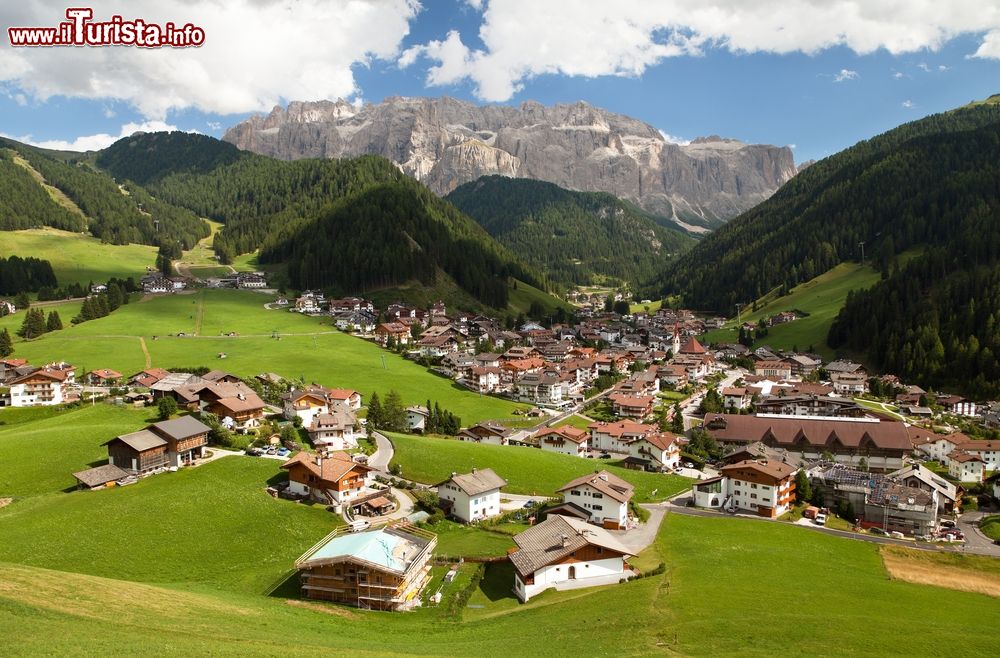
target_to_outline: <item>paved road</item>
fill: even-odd
[[[1000,556],[1000,546],[994,544],[992,540],[982,533],[978,526],[979,522],[983,517],[988,515],[988,513],[979,511],[961,513],[957,524],[966,537],[966,550],[969,552],[983,552]]]
[[[640,506],[651,514],[649,519],[639,527],[626,531],[615,531],[611,534],[616,535],[620,542],[630,549],[633,554],[637,554],[654,542],[662,522],[667,512],[666,508],[659,504],[644,504]]]
[[[390,440],[381,433],[377,431],[372,433],[376,444],[376,451],[368,457],[368,465],[376,470],[383,476],[389,477],[388,468],[394,454],[394,449]]]

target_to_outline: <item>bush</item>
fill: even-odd
[[[449,602],[447,613],[450,616],[459,616],[468,603],[469,600],[478,587],[485,574],[486,563],[480,563],[476,567],[468,584],[454,595]]]
[[[634,500],[629,500],[629,510],[635,518],[644,523],[650,518],[650,512],[637,504]]]

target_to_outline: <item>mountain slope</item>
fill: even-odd
[[[486,176],[476,181],[464,184],[448,195],[446,199],[474,219],[502,244],[541,271],[552,281],[569,284],[591,284],[596,276],[608,277],[636,284],[651,277],[669,257],[691,246],[695,241],[681,231],[659,225],[644,212],[606,193],[573,192],[545,182],[496,176]]]
[[[983,194],[993,194],[984,181],[967,184],[969,177],[978,178],[981,164],[988,163],[992,146],[985,142],[984,150],[969,160],[957,159],[946,147],[952,137],[1000,122],[1000,106],[986,105],[932,116],[904,125],[810,166],[779,190],[773,197],[727,224],[669,265],[653,287],[655,292],[682,295],[687,306],[729,314],[736,303],[748,303],[777,287],[788,288],[817,276],[843,261],[861,259],[860,243],[864,241],[864,253],[882,269],[888,269],[891,257],[912,247],[948,241],[963,212],[978,204]],[[951,198],[956,190],[961,192],[960,198]]]
[[[96,170],[84,162],[82,153],[78,162],[66,162],[45,151],[0,137],[0,148],[9,149],[0,166],[11,176],[0,185],[0,194],[5,190],[18,202],[0,212],[0,228],[26,228],[25,221],[16,219],[18,213],[32,208],[32,227],[44,225],[76,231],[86,230],[103,241],[119,245],[133,243],[152,245],[180,242],[184,248],[189,248],[209,233],[208,225],[191,212],[151,197],[135,185],[125,182],[120,185],[105,173]],[[43,184],[59,190],[82,213],[82,217],[60,206],[50,197]],[[12,153],[23,159],[31,171],[11,169],[18,166]],[[43,195],[50,198],[51,205],[43,204]],[[42,180],[36,182],[31,173],[39,175]],[[28,181],[36,188],[30,189]]]
[[[215,251],[226,262],[239,254],[260,249],[261,263],[287,263],[290,282],[298,288],[320,287],[345,293],[361,293],[416,281],[425,285],[438,284],[442,275],[484,305],[500,309],[507,307],[510,276],[540,287],[540,278],[487,234],[479,225],[418,183],[402,174],[391,162],[373,155],[345,160],[303,160],[287,162],[240,151],[218,140],[179,133],[150,133],[121,140],[99,155],[97,163],[120,176],[138,176],[155,196],[226,224],[214,240]]]
[[[811,166],[768,201],[713,234],[668,269],[661,291],[681,292],[687,304],[722,311],[776,287],[785,288],[848,259],[858,259],[863,241],[867,262],[879,269],[883,280],[868,290],[851,293],[829,332],[828,345],[861,354],[874,366],[926,387],[943,387],[985,397],[1000,394],[1000,310],[1000,140],[1000,105],[982,104],[936,115],[900,127]],[[917,253],[901,267],[903,250]]]
[[[657,129],[636,119],[581,103],[547,106],[528,101],[519,106],[480,106],[449,98],[394,98],[356,108],[345,101],[293,102],[286,108],[277,107],[267,116],[255,116],[229,129],[223,139],[243,149],[287,160],[306,158],[341,158],[373,153],[392,160],[405,172],[443,196],[465,183],[492,174],[548,181],[568,189],[607,192],[630,201],[651,212],[689,224],[716,226],[763,200],[797,172],[789,148],[747,144],[715,137],[700,139],[686,146],[667,142]]]

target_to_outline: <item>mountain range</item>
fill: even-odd
[[[358,107],[344,101],[292,102],[286,107],[275,107],[268,116],[256,115],[230,128],[222,138],[240,148],[284,160],[350,157],[367,154],[380,155],[399,165],[400,169],[441,196],[486,174],[547,181],[571,190],[607,192],[696,232],[715,227],[764,200],[797,172],[790,148],[747,144],[714,136],[679,144],[668,141],[660,131],[645,122],[583,103],[548,105],[527,101],[516,107],[497,105],[481,106],[449,98],[392,98]]]

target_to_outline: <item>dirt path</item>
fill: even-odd
[[[140,346],[144,355],[145,359],[145,369],[151,369],[151,356],[145,341],[144,337],[139,337]]]

